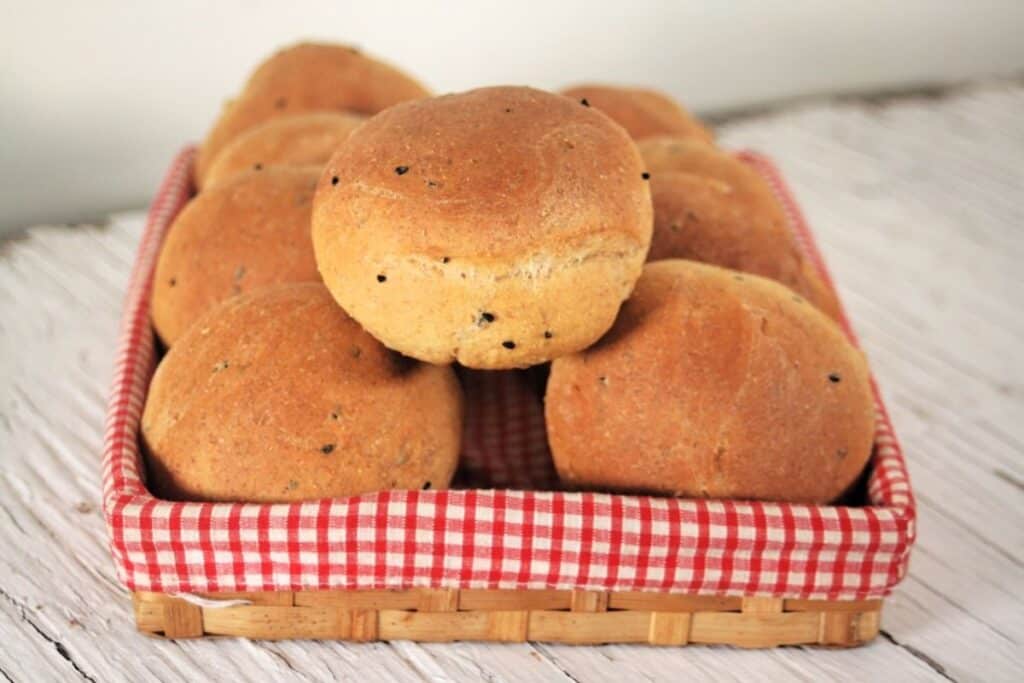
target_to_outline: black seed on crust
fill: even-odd
[[[430,481],[426,481],[422,486],[422,490],[428,490],[430,489],[432,485]]]
[[[478,323],[481,324],[494,322],[495,318],[494,314],[489,312],[482,312],[479,317]]]
[[[446,256],[441,259],[443,264],[446,264],[450,262],[450,257]]]
[[[380,283],[386,282],[387,278],[386,276],[382,274],[378,274],[376,277],[377,281]]]
[[[409,168],[408,166],[401,165],[395,167],[395,173],[400,176],[408,172]]]
[[[333,185],[337,185],[339,182],[339,177],[337,176],[333,176],[331,180],[331,184]]]
[[[553,336],[553,332],[547,329],[544,333],[544,338],[547,339],[551,339]]]
[[[590,107],[590,104],[587,98],[582,98],[579,103],[585,107]]]
[[[841,379],[840,375],[837,373],[831,373],[828,375],[828,379],[833,383],[838,383],[842,380]]]
[[[651,179],[649,178],[651,177],[649,172],[643,172],[642,175],[642,179],[647,180]]]
[[[261,163],[256,163],[255,165],[254,163],[253,169],[257,171],[262,170],[263,167]]]
[[[502,342],[502,346],[507,349],[511,350],[516,348],[516,346],[515,342],[510,340],[505,340],[507,341]]]
[[[334,451],[336,444],[330,443],[321,446],[319,450],[324,454],[327,455]]]

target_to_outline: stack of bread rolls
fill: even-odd
[[[152,314],[155,329],[168,350],[153,378],[142,421],[142,438],[153,492],[168,499],[271,502],[306,500],[397,488],[445,488],[458,467],[464,400],[453,367],[509,371],[551,363],[544,399],[548,438],[558,475],[568,488],[697,497],[830,502],[853,487],[871,453],[874,419],[866,362],[835,323],[839,305],[790,234],[783,207],[758,173],[715,144],[713,133],[672,99],[656,91],[587,84],[557,94],[526,87],[492,87],[433,97],[409,75],[349,47],[302,43],[280,51],[261,64],[215,122],[198,155],[195,196],[171,226],[154,275]]]

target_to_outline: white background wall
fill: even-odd
[[[407,69],[437,91],[460,90],[483,84],[520,83],[553,88],[584,80],[645,84],[667,90],[698,111],[722,110],[799,95],[949,81],[1024,72],[1024,3],[1020,0],[951,1],[903,0],[892,3],[851,0],[767,2],[712,0],[697,2],[604,2],[597,0],[450,3],[319,0],[288,2],[249,0],[145,2],[16,2],[0,0],[0,231],[43,221],[81,220],[111,210],[145,205],[172,153],[185,142],[200,139],[223,100],[237,89],[251,67],[276,47],[305,37],[352,42]]]

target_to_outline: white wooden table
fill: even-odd
[[[0,676],[13,681],[76,680],[431,680],[566,681],[831,679],[1024,680],[1024,274],[1024,86],[1007,83],[958,89],[940,96],[889,101],[807,104],[732,122],[721,130],[725,144],[760,148],[779,160],[818,234],[887,398],[907,454],[919,505],[919,537],[908,578],[885,604],[882,636],[868,647],[847,651],[789,648],[758,652],[706,647],[671,649],[619,646],[351,644],[331,642],[161,641],[142,638],[134,630],[128,597],[114,577],[98,503],[103,413],[123,288],[144,216],[138,212],[114,215],[105,226],[36,227],[0,246]]]

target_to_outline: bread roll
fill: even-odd
[[[603,85],[587,84],[565,89],[562,94],[578,101],[586,101],[587,105],[597,108],[625,128],[632,137],[637,140],[653,136],[670,135],[682,138],[691,138],[702,143],[713,143],[714,134],[669,96],[653,90]]]
[[[698,261],[766,277],[785,285],[831,316],[836,317],[837,305],[833,293],[820,282],[811,264],[804,259],[789,229],[784,226],[785,218],[776,201],[767,202],[755,195],[734,192],[731,185],[710,177],[676,172],[664,172],[651,177],[651,187],[655,221],[648,261],[678,258]]]
[[[227,103],[199,151],[196,168],[197,187],[203,187],[208,169],[220,150],[238,134],[260,123],[279,116],[318,110],[348,111],[363,114],[373,114],[395,103],[428,96],[429,92],[411,77],[388,65],[364,55],[354,48],[335,44],[300,43],[279,51],[261,64],[250,77],[240,95]]]
[[[789,287],[834,319],[839,319],[839,304],[833,292],[823,284],[813,265],[806,260],[791,231],[785,211],[771,188],[762,176],[732,154],[706,145],[673,138],[659,137],[641,141],[638,145],[652,175],[652,191],[655,213],[655,228],[649,260],[680,258],[696,260],[771,278]]]
[[[649,245],[652,223],[649,185],[637,150],[623,129],[593,109],[551,93],[520,87],[496,87],[398,105],[370,119],[354,133],[326,167],[314,201],[313,238],[317,261],[325,283],[345,310],[388,347],[430,363],[459,362],[470,367],[487,369],[531,366],[590,345],[609,328],[640,272]]]
[[[843,317],[842,307],[836,293],[824,280],[812,262],[807,258],[803,258],[801,265],[801,276],[798,283],[793,288],[796,292],[803,295],[816,307],[835,321],[841,321]]]
[[[161,339],[169,346],[200,316],[222,300],[267,284],[319,280],[310,235],[310,218],[313,194],[318,176],[316,168],[278,167],[242,173],[204,191],[190,201],[174,221],[162,248],[155,273],[152,306],[153,323]]]
[[[711,177],[674,172],[652,174],[651,187],[655,219],[649,261],[677,258],[695,260],[754,273],[780,280],[777,275],[798,273],[800,260],[792,235],[785,226],[785,218],[775,202],[764,202],[755,197],[736,192],[731,185]]]
[[[142,439],[149,466],[149,486],[158,497],[174,500],[258,502],[289,502],[350,495],[386,489],[445,488],[456,469],[462,422],[461,393],[452,369],[420,364],[386,350],[340,309],[320,283],[270,286],[229,300],[208,313],[169,351],[153,377],[142,420]]]
[[[280,166],[323,166],[354,129],[363,122],[364,116],[340,112],[313,112],[276,118],[253,127],[238,135],[218,153],[207,174],[205,183],[206,187],[243,171]]]
[[[774,207],[773,220],[781,225],[785,225],[785,214],[774,193],[763,177],[731,153],[693,140],[674,137],[659,136],[639,141],[637,146],[651,175],[656,176],[669,172],[680,172],[713,179],[729,185],[735,193],[761,205],[761,210],[767,211],[769,207]]]
[[[570,486],[694,497],[772,500],[823,503],[836,499],[855,482],[873,450],[874,413],[866,361],[829,319],[781,285],[770,280],[690,261],[668,260],[648,264],[610,333],[591,349],[554,360],[547,388],[546,415],[549,440],[560,477]]]

